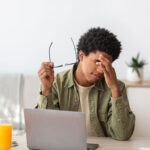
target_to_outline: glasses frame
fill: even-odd
[[[63,64],[56,66],[50,68],[58,68],[70,65],[73,65],[78,62],[78,59],[77,50],[74,43],[73,39],[71,37],[71,42],[72,42],[75,54],[76,62],[70,63],[65,63],[63,66]],[[50,51],[53,44],[53,42],[51,42],[49,48],[49,62],[52,62],[51,59]]]

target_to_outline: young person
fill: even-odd
[[[135,121],[135,117],[131,110],[129,105],[125,87],[124,83],[118,80],[115,71],[111,63],[118,58],[121,51],[121,44],[114,34],[107,30],[103,28],[97,28],[91,28],[84,34],[80,38],[77,46],[78,54],[78,61],[71,69],[58,73],[54,78],[54,68],[53,70],[54,62],[43,62],[38,72],[38,75],[42,83],[41,90],[38,100],[36,108],[53,109],[75,111],[79,111],[84,112],[86,117],[87,136],[108,136],[118,140],[128,140],[131,136],[133,132],[134,128]]]

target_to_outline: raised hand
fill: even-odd
[[[52,86],[54,79],[54,71],[53,66],[54,68],[54,63],[52,62],[43,62],[41,65],[41,66],[38,72],[38,75],[42,84],[42,95],[46,95],[45,96],[49,94],[51,91]]]
[[[112,66],[111,62],[105,57],[102,55],[100,55],[98,59],[99,59],[99,62],[95,63],[97,64],[97,71],[100,72],[101,68],[104,74],[105,79],[107,86],[111,89],[112,93],[112,96],[115,97],[119,97],[120,95],[120,91],[118,85],[116,74],[115,70]]]

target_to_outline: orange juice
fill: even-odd
[[[12,125],[10,124],[0,124],[0,150],[9,150],[11,148],[11,144],[12,132]]]

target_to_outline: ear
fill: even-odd
[[[82,50],[81,49],[78,53],[79,62],[80,61],[84,60],[83,59],[84,54]]]

